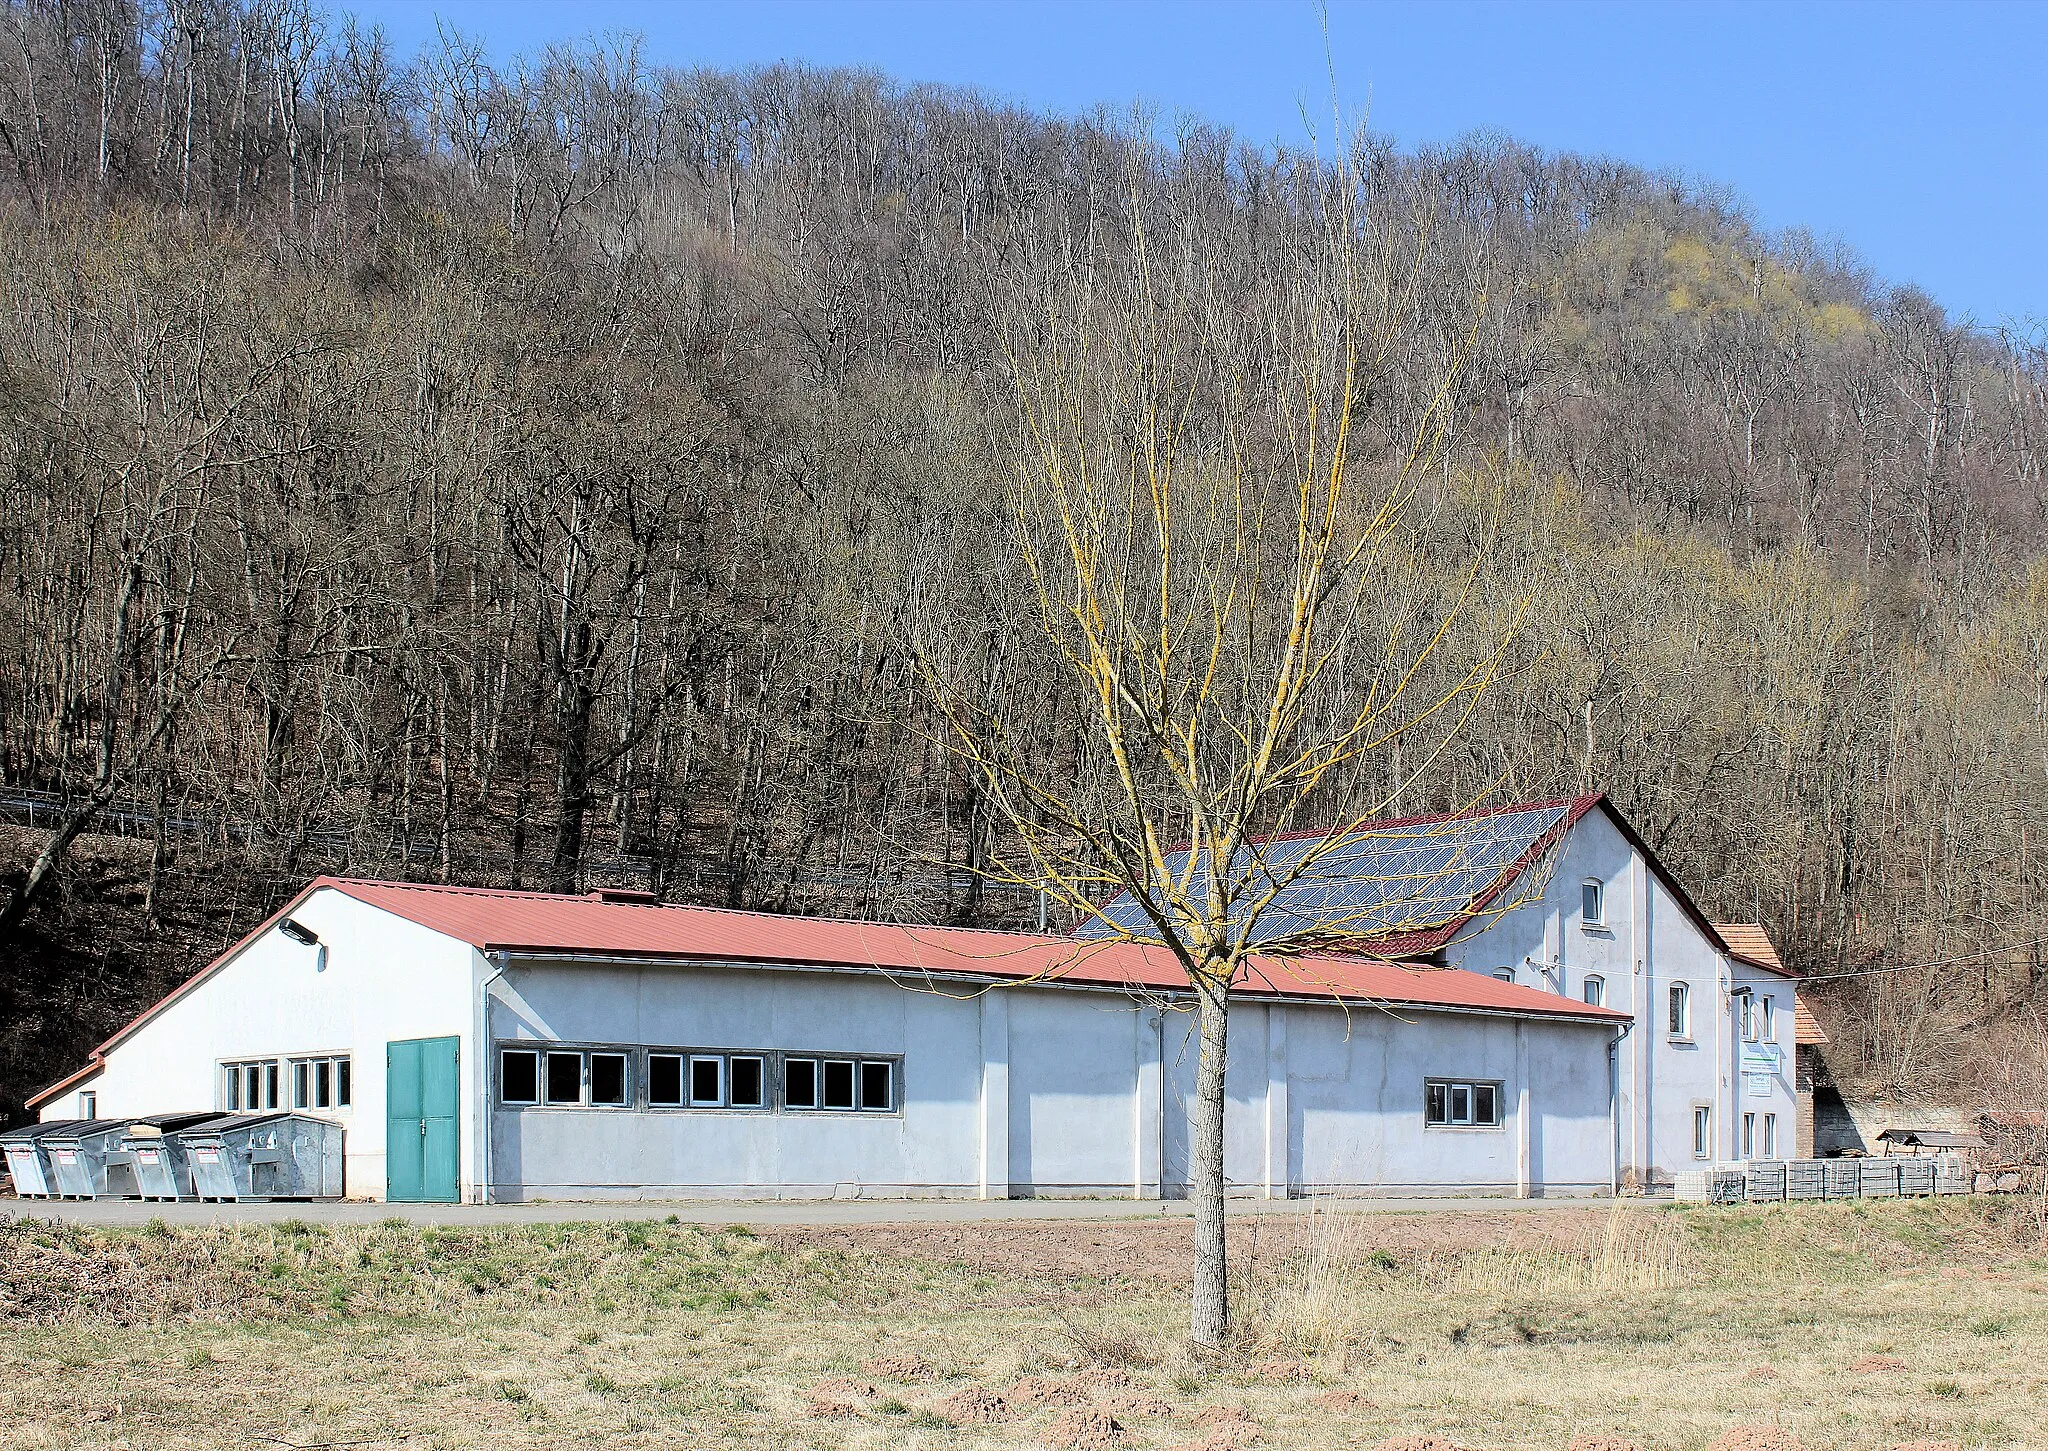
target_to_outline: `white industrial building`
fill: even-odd
[[[344,1123],[349,1195],[407,1200],[1080,1195],[1174,1198],[1186,1192],[1195,1049],[1188,1001],[1163,950],[1121,941],[841,921],[664,905],[629,891],[575,896],[319,878],[241,942],[98,1049],[89,1065],[30,1101],[44,1119],[111,1117],[194,1109],[300,1108]],[[1255,960],[1233,1008],[1225,1175],[1238,1195],[1606,1193],[1622,1180],[1661,1180],[1698,1160],[1793,1152],[1792,997],[1784,976],[1706,920],[1601,797],[1374,825],[1287,899],[1289,910],[1316,915],[1369,879],[1385,922],[1389,881],[1412,881],[1396,932],[1361,932],[1358,954]]]

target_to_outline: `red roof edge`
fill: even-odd
[[[288,914],[315,891],[336,884],[336,878],[321,876],[314,879],[218,956],[141,1012],[92,1050],[87,1065],[24,1101],[25,1108],[34,1109],[103,1067],[106,1053],[217,972],[259,936]]]

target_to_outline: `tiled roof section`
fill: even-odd
[[[1831,1041],[1811,1011],[1803,996],[1795,993],[1794,1001],[1795,1013],[1795,1042],[1797,1046],[1825,1046]]]
[[[1303,868],[1304,855],[1330,839],[1327,832],[1299,833],[1249,842],[1236,856],[1229,882],[1237,900],[1276,891],[1251,931],[1252,942],[1268,941],[1309,931],[1352,938],[1388,955],[1419,956],[1441,946],[1602,798],[1598,794],[1441,815],[1362,823],[1319,859]],[[1137,904],[1126,892],[1104,906],[1101,921],[1085,925],[1078,936],[1104,937],[1120,929],[1146,935],[1151,927]],[[1184,870],[1190,853],[1184,848],[1168,857],[1168,870]]]
[[[1721,923],[1715,925],[1731,955],[1749,964],[1786,977],[1797,977],[1796,973],[1782,962],[1765,928],[1757,924]]]
[[[327,887],[485,951],[572,956],[620,956],[711,963],[744,963],[874,970],[908,982],[926,978],[1025,982],[1162,991],[1186,986],[1179,964],[1163,948],[1043,935],[790,916],[712,908],[618,903],[593,898],[321,877],[312,887]],[[1348,1003],[1465,1009],[1528,1016],[1614,1021],[1622,1014],[1475,974],[1421,970],[1359,957],[1256,957],[1242,969],[1236,989],[1251,997],[1336,1000]]]

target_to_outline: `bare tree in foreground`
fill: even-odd
[[[921,661],[954,749],[986,795],[1011,845],[989,859],[991,877],[1048,893],[1099,936],[1163,945],[1187,976],[1201,1039],[1189,1169],[1197,1223],[1191,1334],[1198,1346],[1221,1346],[1230,1332],[1224,1204],[1224,1089],[1230,1000],[1258,954],[1298,954],[1403,927],[1405,907],[1431,897],[1427,880],[1383,882],[1371,918],[1305,925],[1270,912],[1278,896],[1392,804],[1455,736],[1500,666],[1518,611],[1483,604],[1498,508],[1462,511],[1487,521],[1450,550],[1426,546],[1418,520],[1459,359],[1449,360],[1412,433],[1397,437],[1374,406],[1415,305],[1362,213],[1361,178],[1343,163],[1331,169],[1320,245],[1284,277],[1151,234],[1134,199],[1129,244],[1116,257],[1063,248],[1034,275],[1036,312],[1009,319],[1017,433],[1008,443],[1007,520],[1053,675],[1080,696],[1078,740],[1049,741],[1043,720],[1010,717],[991,701],[930,595],[920,607]],[[1301,824],[1331,829],[1328,838],[1268,859],[1261,840]],[[1111,922],[1098,909],[1128,892],[1143,922]]]

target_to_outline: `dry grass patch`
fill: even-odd
[[[1578,1451],[1707,1451],[1740,1426],[1786,1434],[1813,1451],[1950,1443],[1967,1451],[2035,1448],[2048,1338],[2048,1276],[1955,1203],[1448,1216],[1319,1214],[1261,1229],[1238,1291],[1246,1343],[1219,1359],[1186,1351],[1184,1285],[1159,1271],[1187,1246],[1179,1223],[1061,1227],[1058,1272],[1030,1271],[1018,1246],[1049,1242],[1042,1226],[951,1226],[935,1241],[924,1227],[753,1235],[673,1224],[531,1225],[456,1231],[397,1224],[118,1231],[0,1221],[0,1379],[8,1389],[7,1451],[244,1451],[253,1445],[357,1442],[412,1451],[676,1450],[1042,1451],[1053,1434],[1115,1436],[1135,1451],[1181,1441],[1205,1451],[1285,1451],[1433,1442],[1485,1451]],[[1855,1369],[1907,1346],[1917,1375]]]

